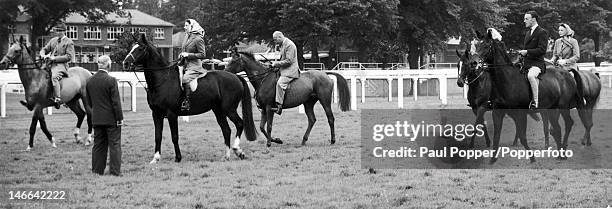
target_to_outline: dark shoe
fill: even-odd
[[[282,104],[278,104],[277,102],[276,107],[273,107],[271,110],[275,112],[276,114],[281,115],[282,111]]]

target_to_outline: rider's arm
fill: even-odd
[[[50,52],[52,47],[51,48],[51,43],[53,39],[52,39],[40,50],[39,55],[42,57],[46,56],[48,52],[49,53]]]
[[[74,45],[72,41],[68,39],[69,40],[64,41],[66,45],[66,49],[65,54],[60,56],[56,56],[54,59],[54,62],[70,62],[75,53],[74,46]],[[62,47],[60,46],[59,46],[57,47]]]
[[[195,42],[195,44],[196,52],[192,53],[187,53],[186,59],[203,59],[205,56],[205,45],[203,40],[199,38]]]
[[[567,61],[568,64],[573,64],[577,62],[580,58],[580,54],[579,45],[577,41],[577,40],[572,38],[571,40],[570,38],[570,42],[572,46],[573,53],[572,57],[568,58]]]
[[[291,66],[292,63],[297,62],[297,58],[295,55],[297,51],[295,45],[288,44],[287,49],[286,48],[284,59],[274,63],[273,65],[276,67],[286,67]]]
[[[555,44],[553,48],[553,52],[552,50],[553,55],[551,59],[551,62],[554,63],[559,59],[559,56],[558,52],[557,47],[560,47],[560,43],[557,43],[561,41],[557,40],[556,39]]]
[[[541,32],[537,35],[540,36],[536,38],[538,38],[537,46],[536,48],[528,49],[527,50],[527,55],[529,56],[536,57],[543,56],[546,52],[548,42],[548,38],[545,32]]]

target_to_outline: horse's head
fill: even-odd
[[[23,38],[21,38],[19,42],[13,42],[9,48],[7,54],[0,61],[0,69],[6,69],[9,65],[13,64],[17,64],[19,65],[24,64],[25,60],[30,57],[27,56],[28,50],[26,46],[22,43]]]
[[[464,84],[469,83],[478,76],[478,72],[477,68],[478,64],[478,59],[477,61],[476,56],[470,56],[469,50],[467,49],[466,49],[463,54],[462,54],[457,51],[456,52],[459,58],[458,67],[458,77],[457,84],[460,88],[464,86]]]
[[[476,31],[477,40],[472,42],[473,47],[471,48],[474,50],[472,53],[476,58],[478,60],[478,64],[477,68],[486,68],[486,66],[493,63],[498,60],[503,60],[507,62],[508,59],[506,54],[501,52],[505,52],[505,46],[502,41],[502,37],[498,31],[492,28],[488,28],[485,36]]]
[[[254,75],[258,75],[267,69],[258,61],[257,61],[251,53],[239,52],[235,48],[231,50],[231,59],[228,63],[225,68],[226,71],[234,73],[244,72],[248,74]]]
[[[146,61],[150,59],[151,53],[154,50],[147,40],[145,35],[143,34],[142,33],[140,39],[137,39],[133,36],[135,42],[130,51],[126,56],[123,61],[123,65],[124,69],[134,70],[133,69],[134,67],[138,65],[143,65],[147,62]]]

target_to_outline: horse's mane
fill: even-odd
[[[252,60],[256,60],[253,53],[249,52],[237,52],[240,54],[244,55],[250,59]]]
[[[496,40],[491,40],[493,45],[493,47],[497,47],[494,49],[499,52],[503,57],[505,62],[508,64],[512,63],[511,59],[507,52],[506,47],[504,42]]]

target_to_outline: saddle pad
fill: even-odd
[[[205,73],[200,74],[197,78],[193,79],[189,84],[192,91],[193,92],[195,92],[197,88],[198,84],[198,80],[201,78],[206,76],[208,72],[203,72]]]

